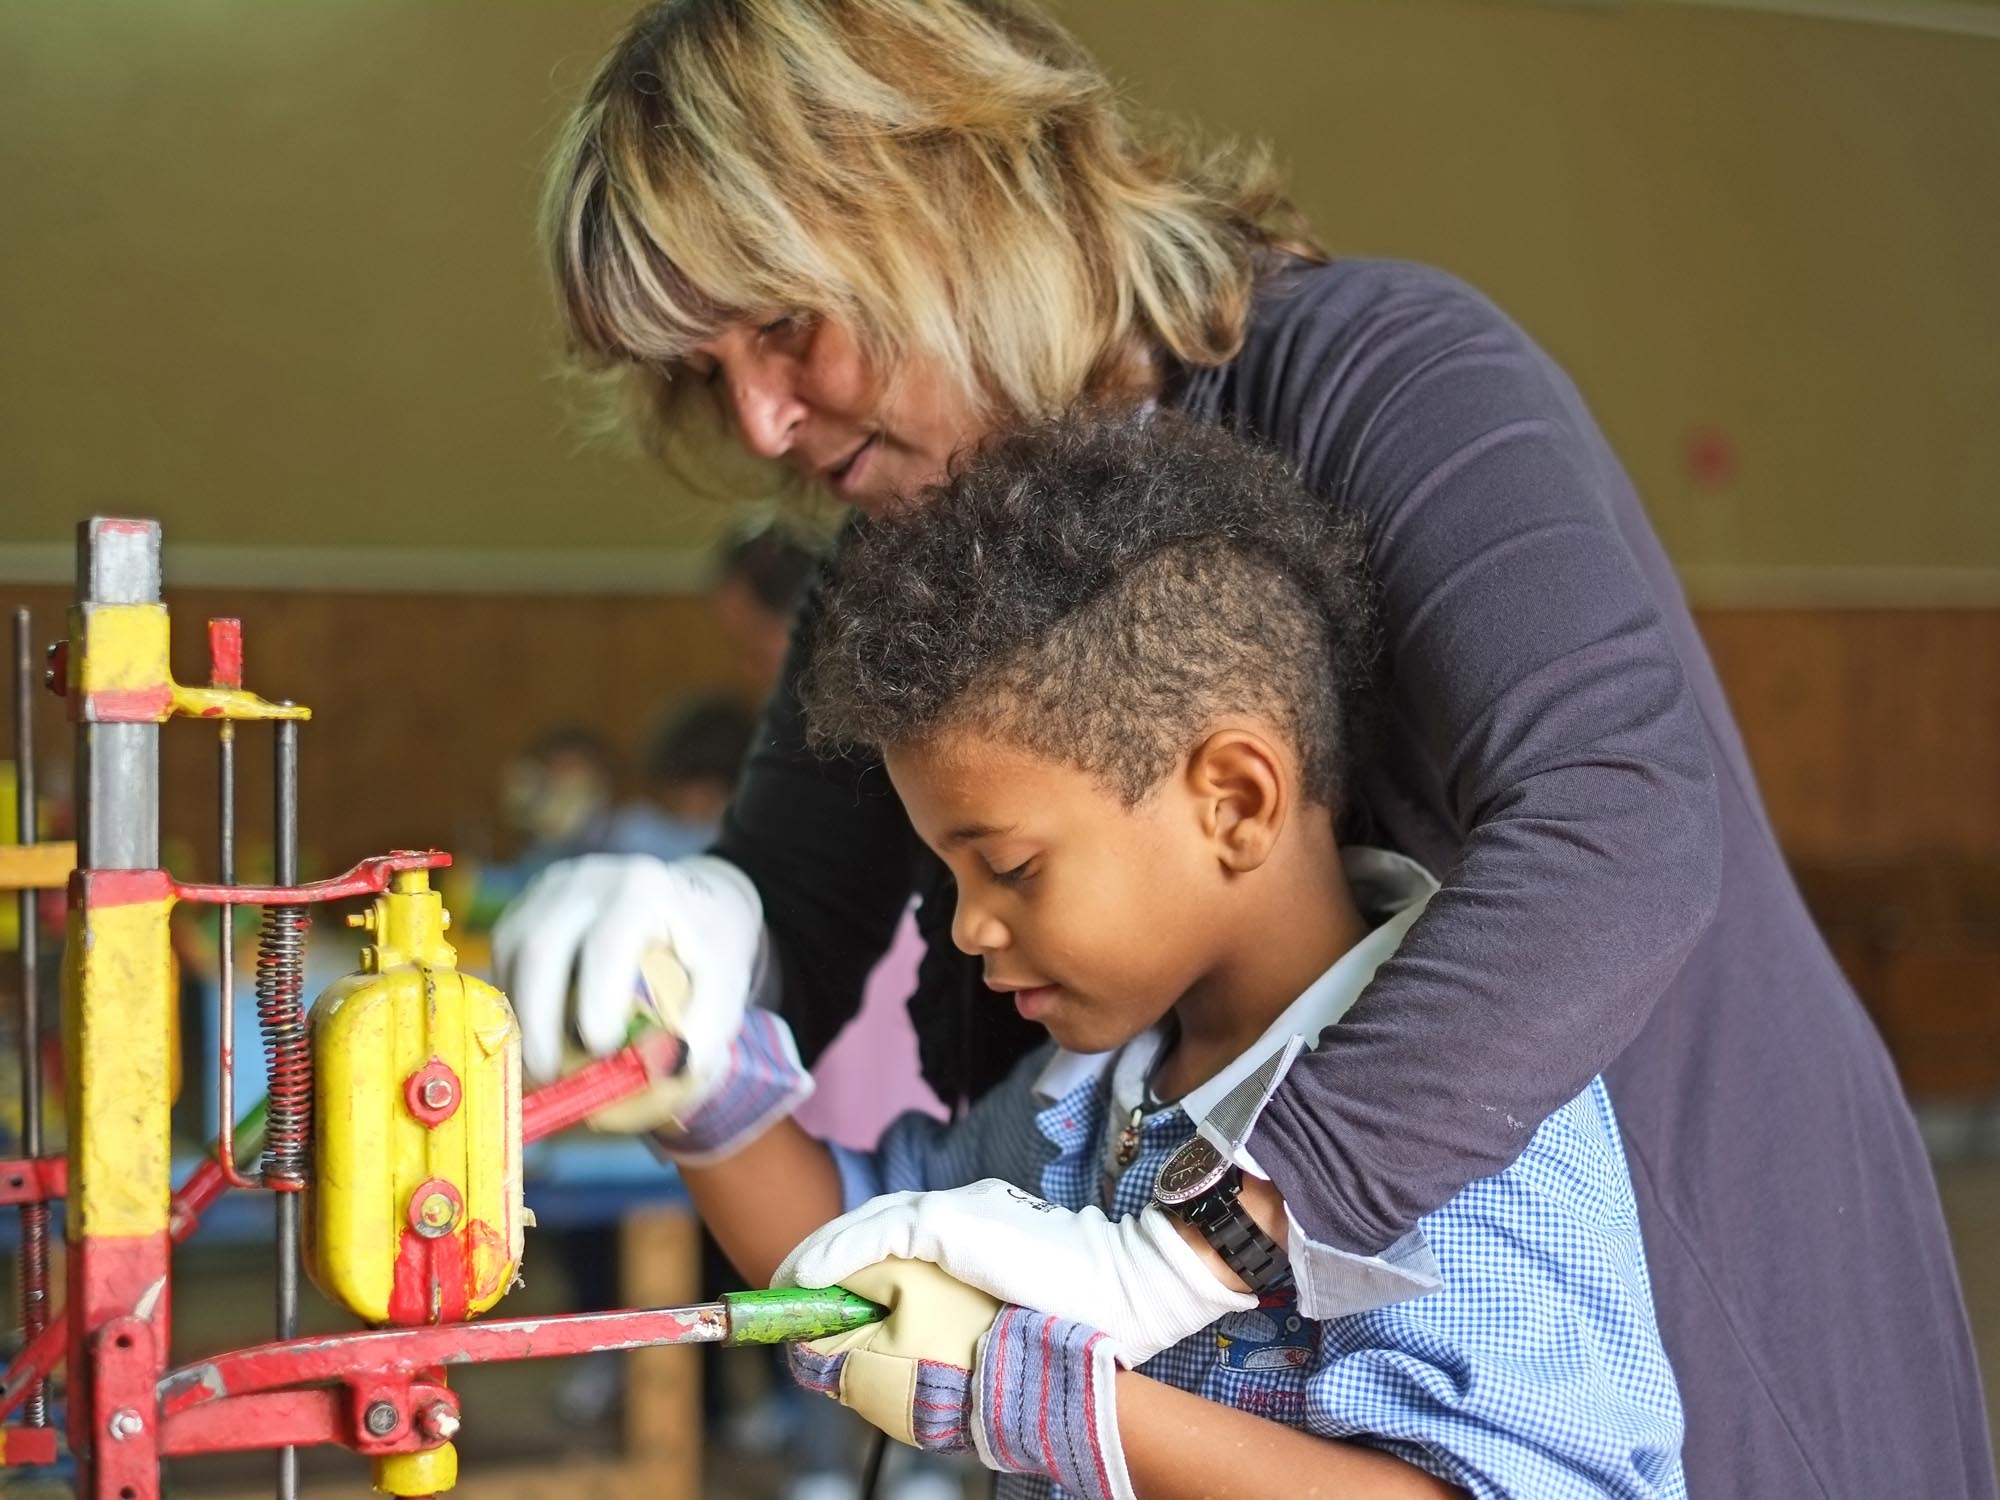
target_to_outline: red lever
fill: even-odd
[[[676,1074],[685,1066],[685,1043],[678,1037],[657,1027],[615,1054],[592,1063],[523,1097],[522,1104],[522,1135],[524,1143],[532,1143],[572,1127],[598,1111],[643,1091],[658,1079]]]
[[[338,877],[297,886],[230,886],[187,884],[177,881],[171,882],[177,899],[225,905],[293,906],[325,902],[384,892],[394,874],[414,870],[448,867],[453,856],[442,850],[402,851],[367,857]]]

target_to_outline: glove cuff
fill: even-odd
[[[765,1009],[748,1010],[716,1078],[702,1090],[700,1099],[676,1122],[652,1132],[654,1147],[669,1160],[693,1166],[705,1166],[733,1155],[790,1114],[813,1092],[813,1079],[800,1061],[791,1031],[784,1021]]]
[[[1135,1500],[1118,1435],[1115,1405],[1116,1343],[1099,1330],[1062,1318],[1008,1304],[980,1342],[974,1375],[972,1436],[982,1462],[998,1472],[1044,1475],[1069,1492],[1095,1500]]]

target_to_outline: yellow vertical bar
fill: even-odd
[[[71,907],[64,990],[66,1097],[71,1163],[68,1201],[75,1235],[94,1237],[144,1235],[166,1230],[170,1197],[169,1132],[172,992],[169,926],[170,898],[118,900],[147,887],[165,889],[162,871],[84,873],[78,877],[85,891],[104,894],[107,881],[121,882],[111,905],[87,899]]]

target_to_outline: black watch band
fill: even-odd
[[[1193,1207],[1186,1217],[1254,1294],[1263,1292],[1287,1267],[1287,1260],[1275,1241],[1256,1224],[1239,1202],[1241,1170],[1232,1166],[1228,1195],[1214,1195]]]
[[[1174,1153],[1162,1167],[1155,1185],[1155,1201],[1168,1212],[1194,1226],[1252,1292],[1262,1292],[1288,1268],[1286,1257],[1275,1241],[1263,1231],[1240,1205],[1242,1170],[1219,1154],[1207,1141],[1198,1136]]]

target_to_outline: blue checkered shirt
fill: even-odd
[[[1420,1223],[1445,1284],[1427,1296],[1324,1322],[1303,1318],[1289,1280],[1270,1290],[1253,1311],[1231,1314],[1144,1364],[1143,1374],[1214,1401],[1318,1434],[1377,1446],[1480,1497],[1683,1497],[1681,1405],[1657,1329],[1636,1209],[1610,1097],[1600,1079],[1544,1123],[1512,1167],[1470,1186]],[[1053,1098],[1038,1091],[1053,1045],[1026,1058],[1011,1077],[953,1125],[910,1114],[894,1124],[875,1153],[838,1152],[849,1206],[888,1191],[948,1189],[991,1176],[1010,1180],[1068,1208],[1099,1207],[1115,1219],[1145,1208],[1158,1167],[1196,1131],[1177,1105],[1144,1116],[1121,1171],[1116,1139],[1130,1119],[1113,1113],[1109,1067]],[[1066,1494],[1043,1478],[1001,1475],[996,1493],[1005,1500]]]

